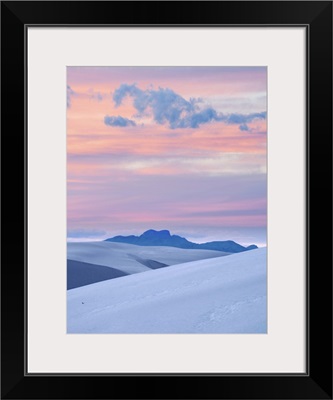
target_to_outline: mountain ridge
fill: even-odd
[[[149,229],[139,236],[132,235],[126,236],[119,235],[111,238],[105,239],[105,241],[112,242],[124,243],[142,246],[165,246],[188,249],[214,250],[232,253],[237,253],[245,251],[249,251],[258,248],[255,244],[245,247],[231,240],[223,241],[217,241],[202,243],[200,244],[188,241],[187,239],[178,235],[171,235],[169,230],[163,230],[157,231],[153,229]]]

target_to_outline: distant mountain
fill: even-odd
[[[259,248],[255,245],[253,244],[251,245],[246,247],[247,250],[251,250]]]
[[[115,236],[115,237],[106,239],[105,241],[123,243],[132,244],[142,246],[166,246],[187,249],[198,249],[215,250],[224,252],[235,253],[256,249],[256,245],[245,247],[231,240],[225,241],[216,241],[199,244],[191,242],[181,236],[175,235],[171,235],[168,230],[164,230],[158,231],[151,229],[138,236],[133,235],[127,236]]]

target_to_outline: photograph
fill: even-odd
[[[244,399],[332,399],[332,251],[332,167],[332,1],[212,1],[168,2],[80,1],[5,1],[1,2],[2,59],[1,148],[2,157],[1,322],[1,399]]]
[[[67,148],[67,334],[267,334],[267,66],[67,66],[67,116],[66,120]]]

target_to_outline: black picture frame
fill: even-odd
[[[43,2],[33,1],[3,1],[1,5],[1,54],[2,58],[1,147],[2,230],[1,243],[1,395],[4,399],[189,399],[332,399],[332,1],[262,1],[168,2],[58,1]],[[36,25],[114,25],[143,26],[178,25],[209,26],[236,25],[263,26],[304,25],[308,31],[307,100],[308,111],[307,134],[307,306],[307,372],[303,374],[189,374],[95,375],[86,374],[56,375],[34,375],[26,373],[26,258],[27,236],[26,213],[27,202],[26,149],[26,51],[25,34],[27,26]]]

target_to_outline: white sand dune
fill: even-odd
[[[266,247],[225,257],[214,258],[181,264],[93,284],[68,291],[67,328],[68,333],[267,333],[266,304]]]
[[[122,243],[118,243],[102,241],[100,242],[76,242],[67,243],[67,259],[86,263],[115,268],[127,274],[130,274],[147,271],[161,267],[178,264],[186,262],[224,256],[230,254],[218,251],[204,250],[181,249],[172,247],[156,246],[140,246]]]

